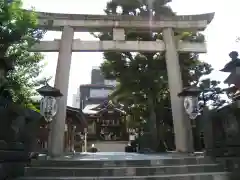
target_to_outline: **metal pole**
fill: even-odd
[[[84,139],[84,151],[87,152],[87,133],[85,133],[84,136],[85,136]]]
[[[83,104],[83,100],[81,100],[81,109],[83,110],[84,109]]]
[[[84,128],[84,151],[87,152],[87,128]]]

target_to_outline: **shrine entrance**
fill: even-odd
[[[114,104],[109,101],[108,101],[101,104],[92,105],[88,105],[83,109],[83,113],[84,113],[87,119],[88,125],[88,142],[91,143],[91,141],[128,141],[128,137],[126,129],[126,118],[125,114],[127,114],[122,110],[120,105],[118,105]]]
[[[183,152],[192,152],[193,142],[190,130],[191,124],[183,110],[183,99],[177,95],[183,90],[181,71],[179,63],[178,53],[206,53],[206,44],[204,43],[189,41],[180,39],[176,34],[183,31],[196,33],[204,30],[214,17],[214,13],[196,15],[178,16],[161,16],[152,18],[141,16],[123,15],[92,15],[70,14],[36,12],[38,19],[38,26],[46,30],[58,31],[62,31],[62,36],[60,40],[46,41],[42,41],[31,48],[31,52],[59,52],[55,80],[55,88],[60,90],[63,96],[58,102],[58,111],[53,122],[53,127],[50,132],[52,143],[50,151],[55,156],[61,156],[63,152],[64,142],[64,133],[67,101],[68,89],[72,52],[134,52],[165,52],[165,56],[168,75],[168,82],[170,91],[172,115],[174,127],[176,151]],[[113,39],[101,41],[85,41],[78,39],[74,39],[74,32],[102,32],[106,31],[113,34]],[[128,32],[161,32],[163,37],[155,41],[144,41],[142,40],[134,41],[125,37]]]

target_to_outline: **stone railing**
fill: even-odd
[[[31,156],[30,152],[24,150],[24,145],[21,143],[6,143],[5,141],[1,140],[0,141],[0,179],[8,179],[15,178],[19,176],[23,176],[24,174],[24,167],[30,162]]]
[[[36,136],[38,132],[40,121],[42,117],[41,115],[29,109],[24,108],[9,101],[3,98],[0,98],[0,142],[0,179],[12,179],[19,176],[22,176],[24,172],[24,167],[29,163],[32,158],[37,157],[37,153],[35,152],[36,142]]]
[[[239,110],[236,106],[236,104],[231,104],[220,109],[212,111],[204,111],[201,120],[203,124],[204,122],[203,126],[205,145],[207,155],[209,155],[215,157],[240,157],[240,140],[239,142],[240,136],[240,115]]]

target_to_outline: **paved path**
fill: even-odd
[[[125,150],[125,146],[126,146],[128,142],[124,141],[95,141],[95,142],[93,141],[89,143],[91,144],[95,144],[95,146],[98,150],[99,149],[100,152],[124,152]]]

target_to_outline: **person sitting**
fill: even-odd
[[[131,141],[131,146],[133,150],[133,152],[137,152],[137,143],[136,139],[133,141]]]
[[[94,153],[98,152],[98,150],[93,143],[91,147],[88,151],[89,152]]]
[[[125,148],[125,152],[134,152],[134,148],[132,146],[130,142],[129,142]]]
[[[101,139],[104,140],[105,140],[105,134],[104,129],[101,129],[100,134]]]

